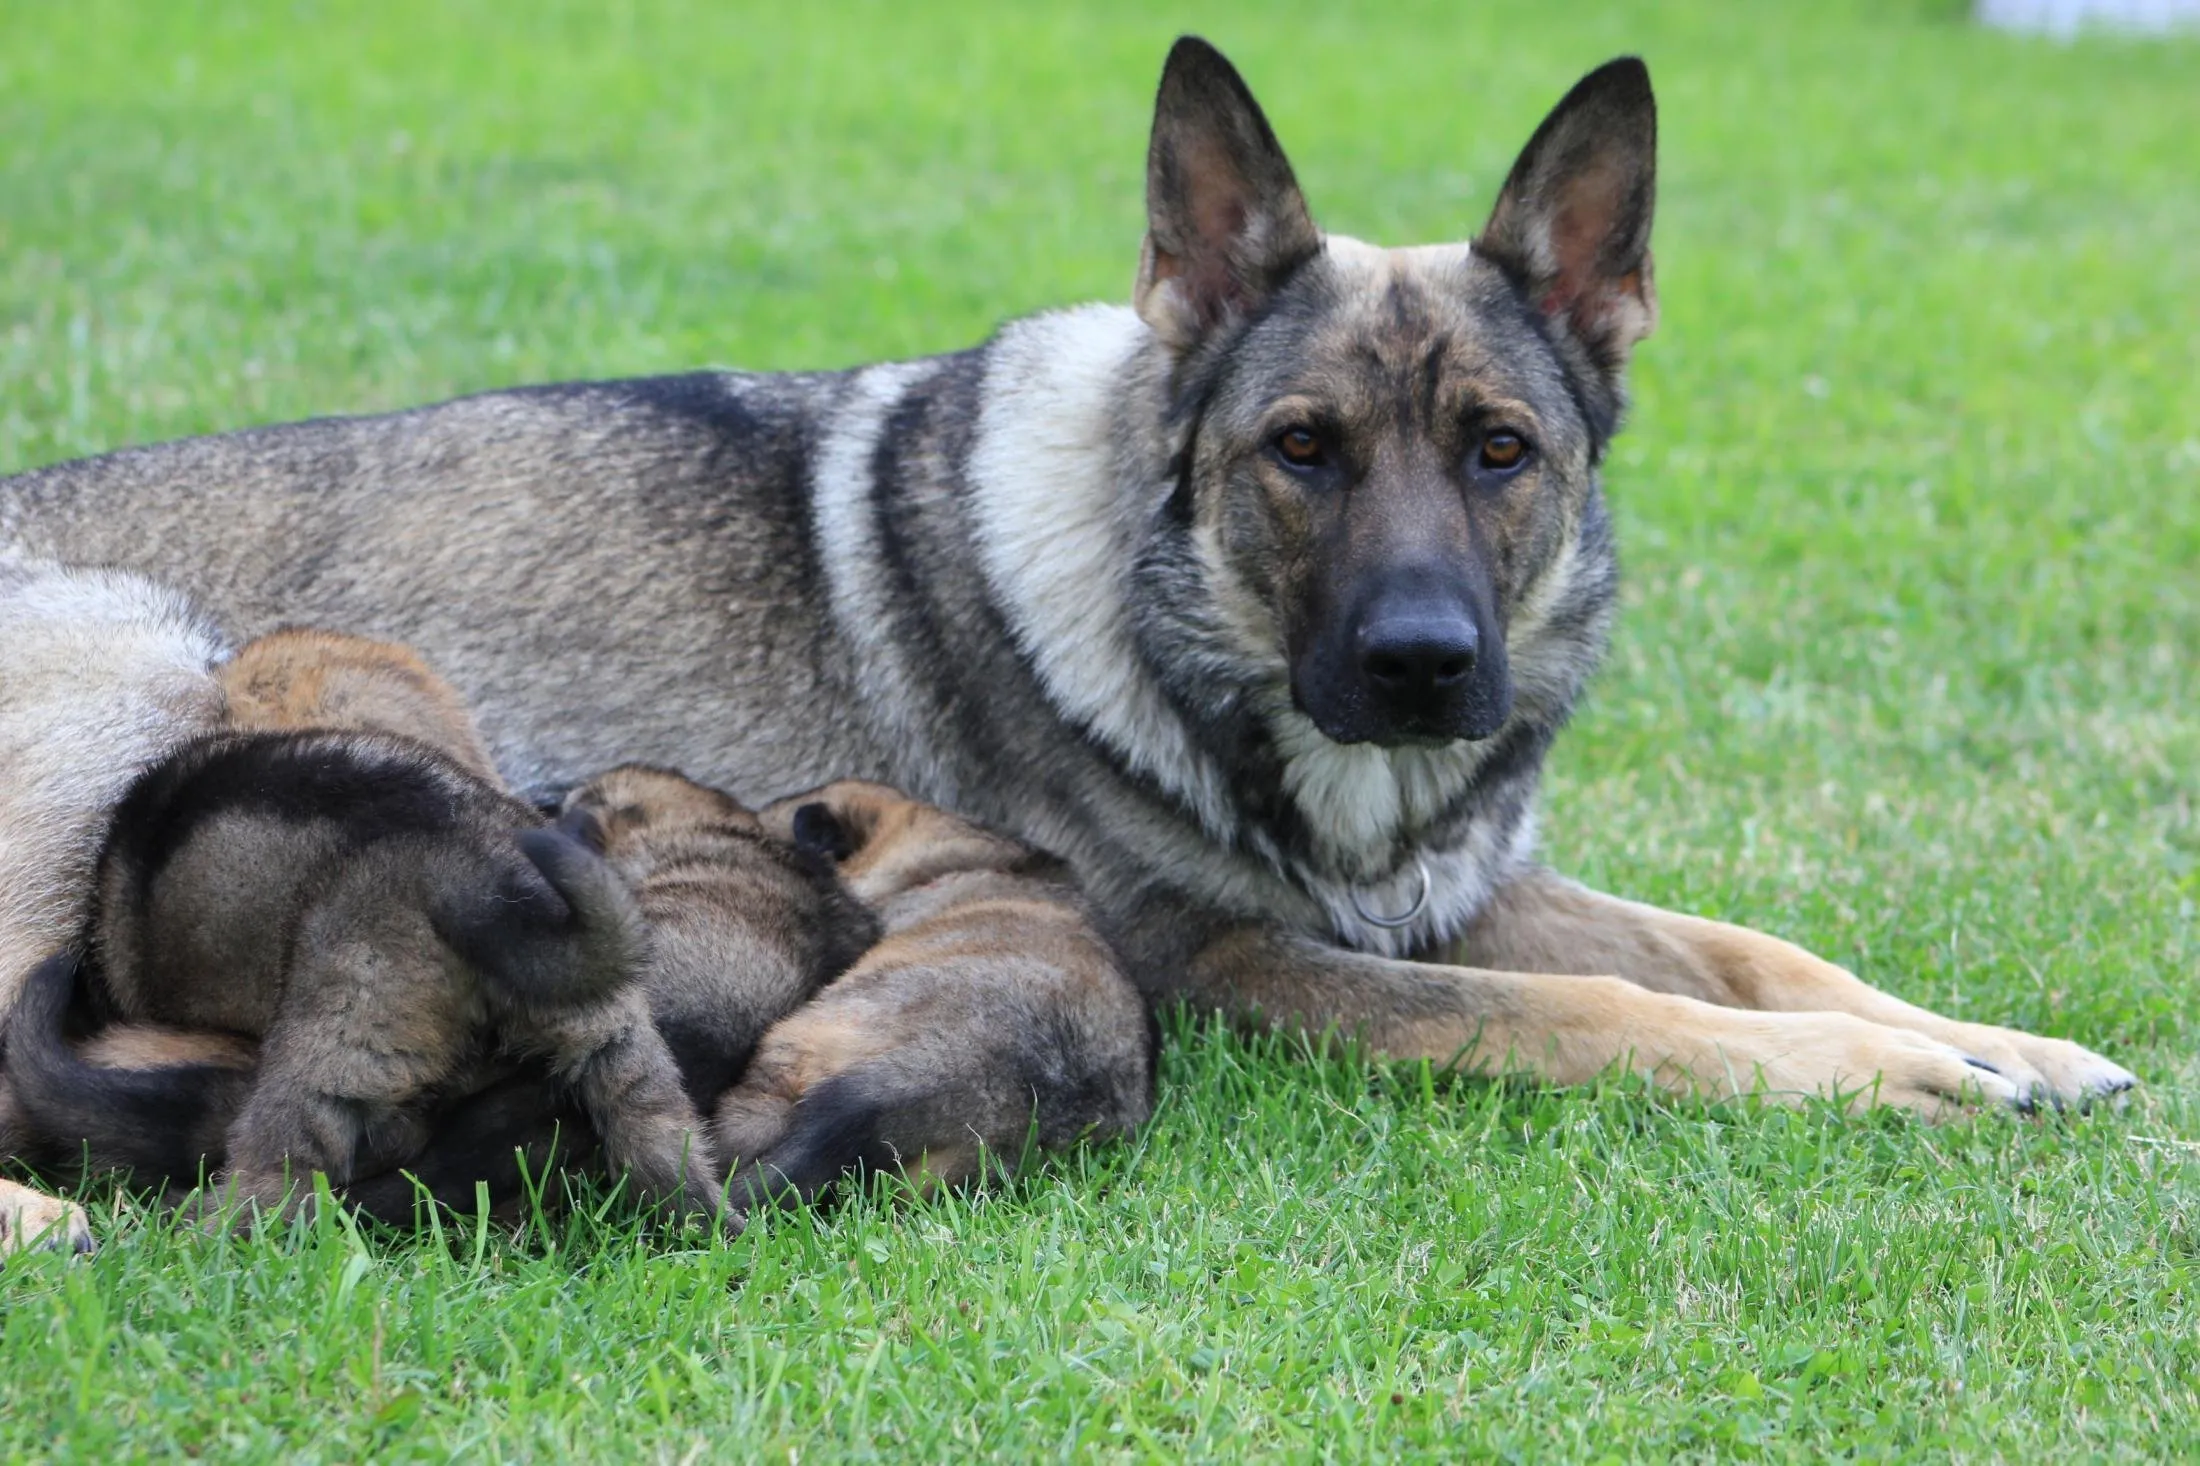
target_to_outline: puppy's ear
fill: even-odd
[[[1321,242],[1289,163],[1252,94],[1230,63],[1206,41],[1188,35],[1178,40],[1167,59],[1158,92],[1149,152],[1147,185],[1149,221],[1134,299],[1139,316],[1176,352],[1188,351],[1218,326],[1258,308],[1295,268],[1320,250]]]
[[[608,843],[606,830],[596,812],[585,806],[575,806],[565,810],[557,819],[556,829],[597,855],[605,853]]]
[[[791,830],[793,842],[797,848],[822,857],[837,864],[855,853],[856,845],[851,832],[829,805],[822,802],[811,802],[799,806],[792,815]]]
[[[1531,304],[1586,350],[1605,387],[1616,394],[1632,346],[1651,332],[1657,320],[1650,243],[1655,188],[1656,110],[1648,70],[1637,57],[1611,61],[1583,78],[1548,115],[1517,160],[1474,250],[1504,268],[1525,291]]]

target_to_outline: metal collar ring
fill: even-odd
[[[1370,911],[1362,901],[1357,888],[1352,891],[1351,900],[1354,911],[1365,922],[1384,929],[1397,930],[1413,924],[1427,908],[1432,888],[1432,881],[1424,858],[1416,855],[1415,866],[1418,877],[1418,890],[1409,908],[1402,914],[1394,917],[1379,915]]]

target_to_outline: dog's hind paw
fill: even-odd
[[[62,1249],[78,1254],[88,1254],[97,1249],[85,1211],[74,1203],[10,1182],[0,1181],[0,1258],[33,1248]]]

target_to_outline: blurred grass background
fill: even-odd
[[[1198,1033],[1172,1041],[1165,1109],[1145,1139],[974,1199],[915,1209],[872,1200],[700,1251],[637,1237],[614,1208],[527,1231],[397,1243],[329,1227],[259,1244],[207,1243],[102,1197],[106,1252],[85,1267],[34,1258],[0,1272],[0,1455],[688,1457],[699,1448],[771,1454],[1456,1455],[2184,1454],[2200,1447],[2200,1065],[2200,44],[2092,39],[2068,46],[1977,31],[1960,3],[902,6],[0,3],[0,472],[157,437],[412,403],[510,383],[723,365],[822,367],[965,346],[1012,313],[1128,293],[1152,81],[1177,31],[1206,33],[1247,73],[1327,227],[1395,243],[1470,235],[1519,145],[1576,75],[1621,50],[1647,56],[1661,97],[1660,331],[1638,355],[1635,418],[1607,473],[1630,575],[1615,657],[1555,760],[1545,827],[1557,863],[1610,889],[1790,935],[1917,1002],[2080,1038],[2138,1069],[2148,1084],[2123,1116],[1927,1128],[1653,1103],[1625,1086],[1561,1095],[1457,1084]]]

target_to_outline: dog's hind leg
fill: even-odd
[[[1678,994],[1727,1007],[1786,1013],[1840,1013],[1936,1039],[1991,1067],[2033,1099],[2060,1104],[2081,1103],[2128,1089],[2137,1081],[2127,1070],[2073,1043],[1989,1025],[1948,1019],[1873,988],[1845,970],[1790,943],[1743,927],[1687,916],[1595,892],[1540,869],[1523,875],[1500,890],[1450,954],[1466,965],[1524,972],[1609,972],[1657,992]]]
[[[35,1247],[65,1248],[79,1254],[96,1250],[87,1216],[79,1205],[60,1198],[51,1196],[10,1181],[0,1180],[0,1258]]]
[[[925,1193],[972,1179],[988,1159],[1012,1169],[1030,1144],[1051,1150],[1132,1133],[1151,1113],[1157,1032],[1144,1005],[1121,975],[1051,969],[1035,952],[977,958],[964,949],[940,964],[856,970],[768,1031],[747,1076],[720,1100],[713,1129],[722,1159],[741,1161],[727,1187],[731,1205],[744,1209],[773,1200],[809,1200],[852,1169],[899,1171]]]
[[[553,1057],[558,1078],[567,1084],[599,1137],[612,1174],[627,1173],[644,1196],[691,1213],[712,1214],[721,1209],[720,1175],[699,1117],[685,1090],[676,1060],[651,1020],[646,996],[637,985],[604,1002],[564,1015],[532,1015],[526,1046]]]

